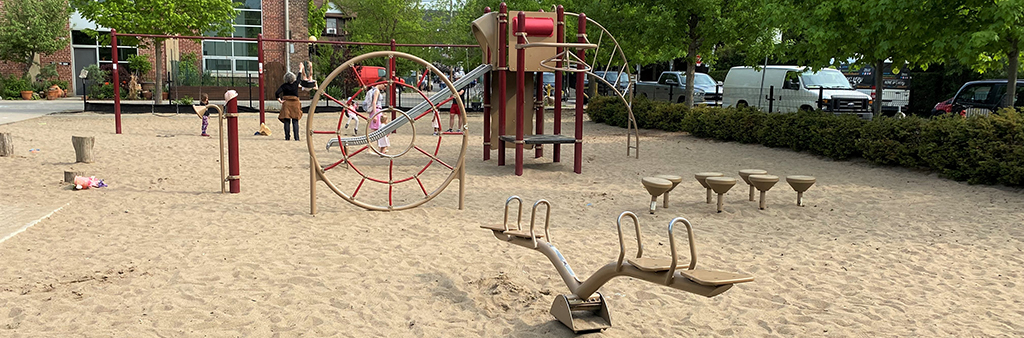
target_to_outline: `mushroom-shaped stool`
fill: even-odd
[[[655,178],[662,178],[667,180],[671,182],[673,187],[664,193],[663,203],[663,207],[667,208],[669,205],[669,193],[684,179],[680,176],[674,175],[656,175]]]
[[[653,214],[655,210],[658,196],[659,196],[672,189],[673,185],[671,181],[662,178],[652,177],[642,177],[642,183],[645,188],[651,194],[650,213]]]
[[[706,180],[707,185],[718,194],[717,207],[717,212],[721,213],[723,209],[723,195],[728,191],[735,185],[737,181],[735,178],[727,177],[708,177]]]
[[[772,175],[749,175],[748,178],[749,182],[760,192],[759,209],[764,210],[766,207],[766,202],[765,198],[766,192],[772,188],[779,180],[779,177]]]
[[[721,173],[715,172],[701,172],[695,174],[695,177],[698,181],[707,191],[707,198],[706,200],[708,204],[712,203],[712,190],[710,186],[708,186],[705,180],[710,177],[720,177],[725,176]]]
[[[811,176],[799,175],[795,175],[791,176],[786,176],[787,181],[794,190],[798,192],[797,201],[797,205],[802,207],[802,194],[812,186],[816,182],[815,178]]]
[[[745,169],[739,171],[739,175],[744,182],[749,186],[749,201],[755,201],[755,187],[751,183],[748,178],[748,176],[753,175],[766,175],[767,171],[759,169]]]

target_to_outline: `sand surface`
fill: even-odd
[[[669,257],[667,224],[678,215],[693,221],[700,268],[747,273],[757,278],[711,299],[629,277],[614,279],[600,289],[610,304],[613,328],[592,336],[609,337],[833,337],[1010,337],[1024,333],[1024,198],[1020,190],[962,184],[913,170],[832,161],[792,151],[698,139],[685,134],[642,131],[640,160],[626,156],[625,130],[586,122],[582,174],[572,173],[572,148],[563,148],[561,163],[552,163],[549,147],[543,159],[528,158],[524,176],[513,176],[513,167],[482,160],[481,116],[470,115],[465,210],[457,210],[458,180],[418,209],[396,212],[371,212],[352,206],[319,183],[317,216],[309,215],[309,163],[306,142],[284,141],[277,121],[269,116],[273,137],[251,136],[258,127],[258,115],[244,113],[240,119],[241,194],[220,194],[216,123],[211,125],[212,138],[199,137],[199,119],[184,114],[168,118],[146,114],[123,116],[124,134],[115,135],[113,115],[83,114],[49,116],[0,126],[0,131],[13,133],[17,156],[0,158],[0,208],[66,207],[0,244],[0,337],[275,337],[314,336],[379,337],[570,337],[575,335],[547,313],[555,295],[569,293],[549,261],[538,252],[499,241],[479,225],[501,223],[503,201],[511,195],[552,201],[551,237],[577,274],[584,279],[619,256],[615,219],[624,210],[639,214],[647,257]],[[745,168],[761,168],[777,175],[814,175],[818,181],[804,196],[805,207],[795,205],[796,193],[783,181],[768,193],[768,210],[758,210],[741,182],[727,194],[723,214],[704,202],[705,192],[692,177],[698,171],[721,171],[732,177]],[[685,179],[671,194],[672,206],[647,214],[649,196],[639,183],[642,176],[676,173]],[[451,171],[435,163],[423,173],[423,188],[409,182],[394,190],[395,203],[413,203],[441,185]],[[74,192],[61,182],[64,170],[81,170],[105,180],[109,187]],[[95,136],[95,164],[75,164],[72,136]],[[388,162],[374,155],[360,159],[359,168],[376,178],[388,181]],[[327,171],[333,183],[351,192],[361,179],[351,168]],[[458,137],[444,138],[437,159],[453,165],[458,157]],[[387,203],[387,186],[366,182],[360,200]],[[396,161],[395,171],[409,176],[424,166],[421,159]],[[325,136],[315,139],[322,166],[338,159],[337,149],[319,154]],[[317,116],[318,128],[332,129],[337,116]],[[417,143],[430,141],[429,122],[417,129]],[[392,152],[409,139],[407,130],[394,137]],[[626,237],[627,257],[636,247],[631,234]]]

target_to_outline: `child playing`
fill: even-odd
[[[462,113],[457,101],[453,98],[450,110],[449,127],[446,132],[453,132],[453,128],[454,121],[456,116],[458,116],[459,123],[458,128],[454,132],[457,133],[462,132],[462,128],[465,124],[464,118],[462,115]],[[465,93],[465,89],[457,91],[460,97]]]
[[[344,110],[345,126],[346,130],[349,126],[349,123],[353,121],[355,123],[354,127],[353,135],[358,135],[359,117],[357,113],[357,105],[354,100],[350,100]]]
[[[207,133],[207,129],[209,124],[209,120],[210,110],[207,110],[201,118],[202,120],[202,129],[201,136],[211,136]],[[200,99],[199,106],[205,106],[209,104],[209,98],[207,93],[202,93]]]
[[[317,82],[313,77],[313,67],[311,61],[308,61],[300,63],[300,86],[302,89],[307,91],[312,90],[317,90],[318,86]]]

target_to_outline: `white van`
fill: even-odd
[[[814,110],[818,108],[819,91],[823,102],[821,104],[822,110],[842,114],[854,114],[869,121],[872,117],[870,96],[855,90],[844,75],[836,69],[822,69],[815,72],[804,66],[770,65],[759,70],[749,67],[732,67],[728,73],[723,86],[723,107],[755,106],[764,111],[769,111],[769,94],[774,86],[774,102],[772,102],[772,112],[795,112],[799,110]]]

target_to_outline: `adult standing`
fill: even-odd
[[[302,116],[301,103],[298,97],[299,90],[308,90],[308,88],[315,87],[315,83],[309,87],[309,83],[299,80],[293,72],[287,72],[284,77],[284,82],[275,93],[277,100],[282,104],[278,118],[284,125],[284,130],[285,140],[290,140],[292,131],[294,134],[294,138],[297,142],[300,140],[298,123]],[[304,73],[304,65],[300,63],[300,73]]]

